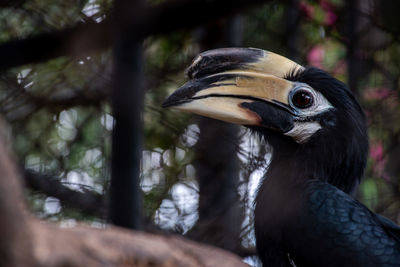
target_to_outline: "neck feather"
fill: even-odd
[[[366,135],[345,135],[342,133],[332,133],[332,136],[327,136],[323,133],[314,135],[306,144],[296,144],[290,137],[274,134],[267,133],[268,141],[273,146],[273,153],[272,160],[266,175],[267,180],[277,180],[282,184],[295,185],[311,179],[316,179],[324,181],[335,186],[348,194],[352,195],[356,192],[359,182],[363,176],[367,160],[368,148],[368,141]]]

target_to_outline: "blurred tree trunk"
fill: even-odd
[[[286,7],[285,16],[283,16],[284,20],[284,25],[286,26],[285,35],[286,39],[287,57],[295,61],[295,62],[299,62],[299,35],[300,17],[299,6],[300,0],[290,0]]]
[[[360,82],[368,82],[368,78],[371,72],[374,68],[374,58],[375,52],[384,48],[389,44],[389,39],[387,33],[377,26],[374,20],[377,5],[372,1],[350,0],[346,2],[346,8],[345,25],[343,30],[347,43],[348,85],[354,94],[359,95]]]
[[[136,16],[142,10],[144,5],[143,0],[127,1],[129,0],[116,0],[115,5],[114,16],[115,22],[114,26],[115,36],[113,51],[114,51],[114,86],[112,96],[112,105],[114,114],[115,122],[112,139],[112,169],[110,195],[110,219],[113,224],[134,229],[140,229],[142,216],[142,200],[139,175],[140,175],[140,162],[142,151],[142,141],[143,127],[141,118],[143,103],[143,61],[142,40],[134,38],[130,31],[128,22],[131,16]],[[134,9],[137,14],[131,14]]]
[[[195,159],[194,164],[199,183],[200,190],[199,213],[199,219],[196,225],[189,234],[191,238],[229,250],[234,251],[240,247],[240,232],[242,221],[242,210],[239,202],[237,190],[239,179],[238,170],[239,172],[237,155],[236,155],[238,144],[238,126],[203,117],[197,117],[196,122],[200,129],[200,134],[199,139],[195,147]],[[204,27],[199,33],[200,51],[221,47],[225,47],[240,46],[242,37],[242,28],[241,17],[237,16],[226,21],[221,20]]]
[[[358,0],[349,0],[347,3],[347,11],[348,9],[347,18],[347,31],[346,29],[348,43],[347,44],[347,51],[348,73],[348,84],[350,89],[357,95],[358,93],[358,83],[360,75],[360,63],[358,47],[359,38],[358,37],[357,27],[358,23],[359,15],[357,11],[358,4]]]

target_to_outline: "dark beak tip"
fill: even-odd
[[[174,103],[173,103],[174,101],[171,101],[171,97],[167,97],[169,98],[165,99],[161,106],[163,107],[161,108],[166,108],[170,107],[174,105]]]
[[[171,107],[178,106],[185,103],[190,102],[191,100],[187,98],[183,98],[178,96],[174,93],[168,97],[162,104],[162,108],[167,108]]]
[[[192,96],[198,91],[201,86],[201,85],[194,81],[190,81],[185,84],[176,90],[170,95],[166,98],[162,104],[162,107],[165,108],[176,106],[192,101]]]

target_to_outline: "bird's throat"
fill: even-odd
[[[363,175],[366,164],[368,151],[368,142],[360,138],[349,139],[345,138],[336,139],[332,137],[321,135],[314,136],[311,140],[303,144],[298,144],[290,137],[277,134],[271,131],[264,131],[265,138],[272,147],[273,151],[272,159],[267,172],[264,182],[266,187],[270,183],[283,189],[288,190],[292,187],[297,188],[296,186],[313,179],[324,181],[338,188],[348,194],[353,195],[356,191],[359,183]]]

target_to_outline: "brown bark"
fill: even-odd
[[[239,258],[225,251],[196,243],[174,235],[168,236],[155,235],[141,232],[137,232],[115,227],[111,227],[106,230],[95,229],[83,226],[80,226],[68,229],[60,229],[55,226],[35,220],[31,222],[31,227],[33,235],[32,262],[29,266],[39,265],[40,266],[247,266]]]
[[[132,231],[116,227],[109,227],[105,230],[91,228],[83,225],[63,230],[56,225],[40,221],[29,214],[23,200],[23,193],[19,175],[12,158],[9,153],[2,135],[0,141],[0,233],[0,266],[97,266],[246,266],[240,258],[223,250],[195,243],[174,235],[164,236]],[[3,125],[0,124],[0,129],[4,129]]]

